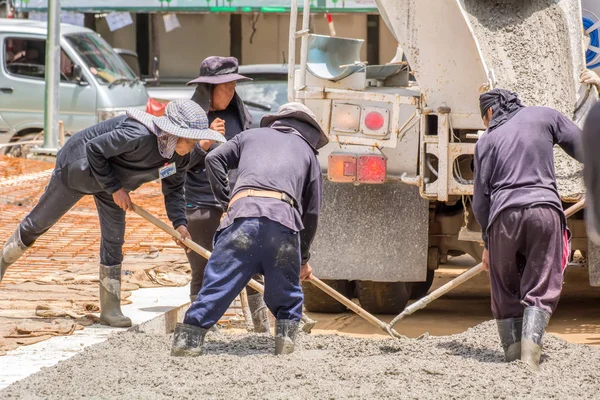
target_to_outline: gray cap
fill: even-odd
[[[316,129],[321,134],[316,144],[316,149],[319,149],[326,145],[329,141],[316,119],[315,115],[308,107],[301,103],[297,102],[290,102],[280,106],[276,114],[267,114],[263,116],[260,122],[260,127],[267,127],[278,120],[290,118],[294,118],[307,123]]]

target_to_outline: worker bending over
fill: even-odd
[[[302,311],[303,297],[300,280],[310,278],[309,249],[316,231],[322,196],[322,173],[317,157],[317,150],[329,142],[310,111],[304,104],[289,103],[280,107],[277,115],[265,115],[261,121],[261,128],[244,131],[206,156],[206,168],[213,192],[226,212],[216,233],[214,250],[205,270],[204,281],[197,299],[186,313],[183,324],[178,324],[174,333],[171,354],[177,356],[197,356],[201,354],[205,335],[208,329],[217,322],[254,274],[263,274],[265,282],[264,300],[276,319],[275,354],[292,353]],[[227,179],[228,170],[238,168],[238,177],[234,187],[230,189]]]
[[[570,236],[557,187],[554,170],[553,146],[558,143],[570,156],[575,158],[581,132],[575,124],[556,110],[544,107],[524,107],[515,93],[500,88],[480,95],[481,114],[487,130],[477,142],[475,152],[475,177],[473,203],[474,214],[482,228],[484,244],[483,265],[490,273],[492,309],[507,362],[522,359],[537,371],[542,349],[542,337],[550,317],[558,304],[563,282],[563,273],[568,261]]]
[[[223,135],[208,129],[208,120],[203,110],[191,100],[178,100],[168,104],[164,117],[154,117],[142,111],[131,109],[124,115],[107,120],[74,134],[57,154],[56,166],[45,191],[34,208],[23,220],[3,247],[0,259],[0,280],[10,265],[17,261],[34,242],[47,231],[84,196],[93,194],[99,216],[101,233],[99,278],[100,292],[101,324],[119,327],[131,327],[131,320],[122,314],[120,307],[121,265],[123,259],[122,248],[124,241],[126,211],[132,209],[132,203],[128,193],[153,180],[161,179],[167,214],[176,230],[184,237],[190,238],[186,225],[184,191],[185,169],[189,160],[188,153],[203,139],[224,142]]]
[[[192,99],[206,111],[211,128],[223,134],[228,141],[241,132],[250,128],[252,118],[241,99],[235,91],[236,82],[250,79],[238,73],[238,62],[236,58],[212,56],[205,59],[200,65],[200,76],[188,83],[197,85]],[[186,175],[185,192],[187,208],[188,229],[194,242],[211,251],[213,250],[213,239],[224,211],[212,192],[205,169],[204,160],[208,152],[216,148],[217,144],[213,144],[204,150],[198,147],[190,156],[190,164]],[[262,295],[248,286],[248,303],[252,316],[254,332],[270,332],[268,313]],[[192,279],[190,285],[190,299],[194,303],[202,286],[207,260],[195,252],[187,252],[192,271]],[[232,170],[228,176],[230,185],[234,186],[238,171]],[[253,278],[262,283],[262,277],[258,275]]]

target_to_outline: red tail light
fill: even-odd
[[[381,129],[383,126],[385,121],[383,115],[382,115],[378,112],[374,111],[370,111],[366,116],[364,122],[365,126],[369,129],[373,131],[377,131]]]
[[[376,184],[386,182],[387,159],[383,156],[379,155],[365,155],[358,158],[357,167],[357,172],[358,182]]]
[[[355,156],[346,154],[330,154],[328,161],[328,177],[330,181],[343,183],[344,182],[354,182],[356,179],[356,173],[357,165]]]

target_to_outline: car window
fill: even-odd
[[[287,81],[283,80],[256,80],[254,81],[249,81],[237,82],[236,90],[239,95],[244,101],[256,103],[262,105],[271,107],[271,109],[276,109],[281,105],[287,103]]]
[[[10,37],[4,41],[4,65],[7,72],[14,75],[31,78],[44,79],[45,73],[46,40],[38,39]],[[60,61],[60,69],[61,81],[68,82],[73,80],[73,71],[74,63],[68,55],[61,48]]]

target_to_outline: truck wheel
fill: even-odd
[[[411,287],[411,295],[410,299],[418,300],[426,295],[431,287],[433,283],[435,272],[434,270],[427,270],[427,276],[426,281],[422,282],[416,282],[410,283]]]
[[[370,313],[379,314],[398,314],[403,311],[410,297],[411,288],[411,284],[403,282],[382,282],[360,281],[357,283],[358,291],[358,296],[361,306]]]
[[[311,312],[326,313],[341,313],[347,310],[346,306],[345,306],[309,282],[302,282],[302,286],[304,295],[304,305],[306,309]],[[354,288],[353,282],[345,280],[329,280],[323,279],[322,281],[346,297],[351,299],[353,296]]]

